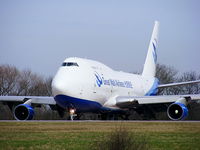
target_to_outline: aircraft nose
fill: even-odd
[[[54,96],[61,94],[64,94],[65,85],[63,81],[57,78],[54,78],[52,82],[52,92]]]

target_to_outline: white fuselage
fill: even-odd
[[[150,78],[139,75],[132,74],[119,71],[115,71],[103,64],[96,61],[86,59],[78,58],[67,58],[59,69],[53,80],[52,84],[52,88],[54,97],[59,96],[57,95],[62,95],[75,98],[79,100],[84,100],[91,101],[99,103],[102,107],[117,108],[115,104],[115,96],[138,96],[151,95],[155,94],[157,87],[153,86],[155,84],[156,78]],[[76,100],[73,99],[73,103],[76,103]],[[67,102],[67,97],[66,100]],[[61,106],[64,107],[66,106]]]

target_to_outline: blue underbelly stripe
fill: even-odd
[[[65,109],[68,108],[74,107],[75,108],[77,113],[81,112],[83,113],[87,112],[100,113],[104,113],[108,112],[115,113],[124,113],[124,111],[119,109],[115,110],[117,109],[113,109],[105,107],[104,107],[99,103],[94,101],[82,99],[69,96],[63,95],[58,95],[54,97],[55,100],[58,105]]]
[[[103,107],[102,106],[100,103],[88,100],[82,99],[77,98],[64,95],[58,95],[54,97],[54,98],[58,105],[62,107],[62,108],[75,107],[77,111],[84,112],[92,112],[101,111],[99,110]]]

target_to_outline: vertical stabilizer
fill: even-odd
[[[143,70],[142,76],[146,76],[155,77],[156,71],[157,55],[156,50],[158,45],[158,41],[159,27],[159,22],[157,21],[155,21],[155,23],[153,31],[150,42],[148,49],[148,51],[145,62]]]

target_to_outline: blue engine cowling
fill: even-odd
[[[187,106],[179,102],[174,102],[176,103],[173,103],[168,107],[167,112],[169,118],[173,120],[181,120],[185,119],[188,115],[188,108],[186,107]]]
[[[31,120],[33,118],[34,114],[34,109],[29,105],[25,104],[21,104],[17,106],[14,108],[14,116],[16,120]]]

